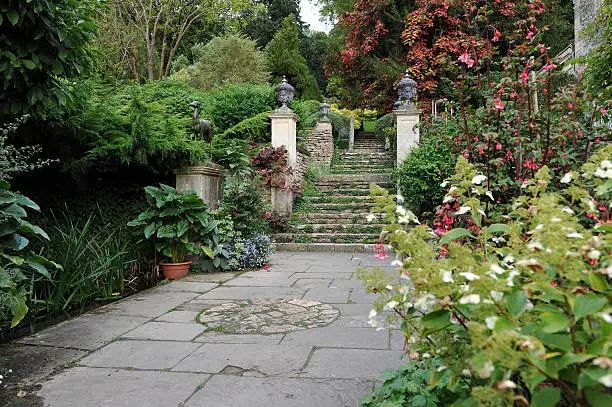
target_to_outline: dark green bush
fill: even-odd
[[[207,93],[205,98],[202,102],[202,110],[201,117],[206,118],[211,120],[215,126],[215,134],[221,133],[244,120],[265,112],[275,109],[276,105],[276,100],[274,88],[268,85],[228,85],[216,89],[209,93]]]
[[[419,216],[432,212],[436,206],[441,204],[446,190],[439,185],[452,173],[455,163],[455,157],[452,151],[452,146],[437,133],[429,135],[425,134],[419,147],[414,149],[397,171],[396,175],[401,192],[408,208]]]

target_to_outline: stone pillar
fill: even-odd
[[[224,172],[224,168],[218,164],[206,163],[208,164],[197,165],[188,167],[185,171],[179,170],[175,171],[176,177],[176,188],[178,192],[190,190],[194,190],[207,204],[212,205],[216,204],[221,200],[222,194],[222,181]]]
[[[406,70],[404,76],[397,84],[398,99],[394,105],[395,110],[393,112],[396,118],[397,126],[397,163],[398,169],[412,149],[419,145],[419,124],[421,112],[412,102],[416,95],[417,83],[410,78],[408,70]]]
[[[393,112],[397,121],[397,166],[399,167],[414,148],[418,146],[419,140],[419,129],[420,115],[421,111],[415,107],[414,109],[406,110],[394,110]]]
[[[282,112],[277,111],[270,115],[271,122],[272,146],[276,148],[284,145],[288,153],[288,164],[292,169],[296,167],[297,160],[296,143],[296,126],[299,119],[296,114],[289,110],[290,111]]]
[[[349,139],[349,152],[353,152],[354,148],[354,137],[355,133],[354,124],[354,114],[355,113],[351,112],[350,119]]]

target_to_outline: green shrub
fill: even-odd
[[[252,142],[261,143],[270,142],[271,138],[271,128],[269,116],[273,111],[267,111],[246,119],[226,130],[221,136],[221,137],[229,139],[235,139],[248,140]]]
[[[388,113],[381,117],[376,120],[374,132],[380,141],[384,141],[386,136],[384,130],[388,128],[394,128],[396,124],[395,117],[393,113]]]
[[[350,119],[344,115],[332,112],[328,115],[332,124],[332,129],[334,140],[337,143],[339,139],[344,139],[348,140],[350,128]]]
[[[202,104],[202,110],[201,117],[210,119],[215,124],[215,133],[218,134],[239,123],[244,120],[264,112],[274,110],[276,105],[276,98],[274,88],[268,85],[228,85],[214,90],[208,94]]]
[[[246,38],[240,34],[230,34],[222,37],[215,37],[205,44],[197,44],[191,49],[194,56],[194,64],[177,73],[176,77],[185,79],[192,86],[205,91],[228,84],[261,84],[266,82],[269,76],[265,69],[265,58],[262,52],[258,50],[255,41]]]
[[[449,388],[449,373],[440,358],[434,357],[426,359],[406,362],[402,367],[396,370],[387,370],[380,375],[384,383],[376,387],[373,392],[362,399],[359,407],[369,407],[402,406],[411,407],[420,406],[425,407],[446,406],[450,405],[458,398],[458,394],[466,392],[467,387],[463,382],[451,392]],[[439,378],[438,369],[442,369],[444,375]],[[431,381],[434,376],[437,381]]]
[[[434,134],[422,140],[420,145],[412,151],[397,170],[395,175],[403,198],[407,207],[420,216],[424,214],[433,212],[435,207],[441,203],[446,191],[440,184],[453,172],[455,160],[451,144]]]
[[[260,182],[257,178],[245,177],[231,177],[225,180],[223,191],[223,199],[221,208],[223,213],[231,216],[234,223],[234,229],[244,237],[249,238],[258,232],[262,233],[267,231],[267,224],[264,219],[265,206],[260,188]]]
[[[508,205],[499,205],[500,223],[491,223],[486,213],[492,211],[489,188],[482,170],[459,155],[454,175],[448,181],[451,189],[445,199],[458,205],[452,216],[467,227],[455,227],[439,236],[437,231],[424,225],[414,226],[415,215],[393,202],[393,196],[373,185],[372,194],[377,202],[374,212],[383,212],[386,224],[382,233],[396,254],[397,278],[378,268],[371,270],[359,269],[357,277],[363,280],[367,291],[377,295],[370,317],[372,325],[378,325],[377,313],[390,310],[389,322],[400,322],[412,359],[426,359],[434,355],[442,359],[445,367],[432,373],[432,383],[449,376],[449,383],[465,382],[470,388],[454,401],[458,406],[512,406],[519,401],[521,405],[604,406],[611,403],[612,367],[609,350],[612,331],[612,289],[610,282],[612,231],[608,210],[612,191],[612,145],[596,152],[580,169],[567,171],[559,185],[546,165],[521,185],[520,194]],[[387,253],[379,252],[376,257],[385,258]]]

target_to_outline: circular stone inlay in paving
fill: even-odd
[[[314,301],[295,299],[255,299],[250,300],[230,302],[204,310],[198,315],[198,320],[210,330],[234,334],[265,334],[282,333],[326,326],[335,320],[339,315],[339,311],[330,305]]]

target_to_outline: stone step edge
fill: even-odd
[[[376,251],[375,244],[353,243],[273,243],[272,245],[277,252],[332,252],[355,253],[375,253]],[[391,252],[392,250],[391,246],[385,245],[385,252]]]

